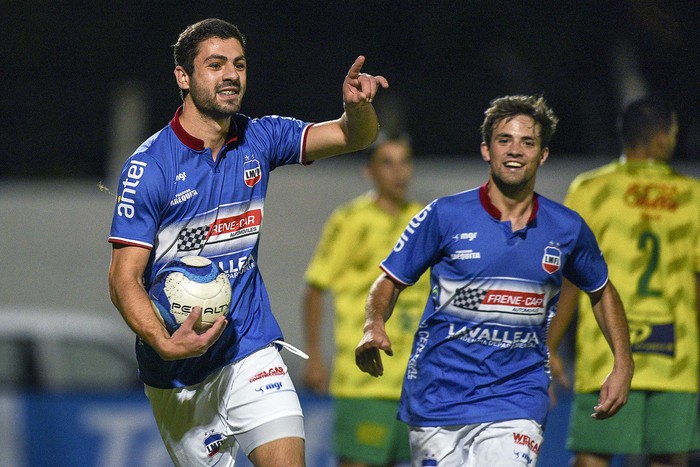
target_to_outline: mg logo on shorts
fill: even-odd
[[[255,389],[255,391],[261,393],[259,394],[263,394],[270,391],[275,390],[279,391],[283,387],[283,383],[281,382],[273,382],[275,383],[271,383],[263,385]]]
[[[544,248],[544,253],[542,261],[542,265],[544,269],[547,273],[552,274],[558,271],[560,267],[561,263],[561,251],[557,248],[553,246],[548,246]]]
[[[532,456],[527,452],[525,452],[513,451],[516,461],[525,465],[533,465],[534,460]]]

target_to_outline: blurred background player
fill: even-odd
[[[321,238],[305,274],[306,283],[303,306],[309,360],[306,367],[305,380],[307,387],[317,394],[329,394],[329,373],[324,360],[324,350],[321,335],[325,291],[331,291],[333,296],[335,348],[330,388],[335,410],[335,453],[341,466],[387,466],[410,459],[407,426],[396,418],[401,386],[415,330],[427,296],[429,284],[426,277],[409,293],[402,295],[394,311],[392,327],[394,358],[385,365],[385,378],[377,379],[359,371],[354,364],[354,352],[364,318],[364,304],[371,285],[376,278],[380,262],[393,247],[406,225],[423,206],[405,199],[413,173],[412,150],[407,138],[380,139],[372,148],[364,168],[364,174],[371,182],[374,189],[342,205],[335,210],[324,227]]]
[[[617,417],[600,422],[591,420],[588,409],[598,400],[598,386],[605,377],[613,358],[605,344],[605,336],[599,331],[588,300],[577,299],[578,290],[569,283],[564,285],[558,310],[551,326],[549,346],[552,357],[552,372],[564,385],[568,384],[556,350],[578,304],[578,323],[576,339],[574,403],[572,409],[567,447],[576,453],[574,466],[608,466],[614,453],[648,454],[652,466],[686,466],[687,452],[700,448],[698,437],[698,287],[700,265],[700,181],[674,172],[667,163],[675,148],[678,130],[677,113],[665,102],[650,97],[632,102],[621,114],[618,128],[623,150],[620,160],[578,176],[571,185],[564,204],[580,213],[595,233],[625,307],[629,323],[635,369],[628,406]]]

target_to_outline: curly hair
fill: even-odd
[[[541,148],[548,147],[557,125],[558,119],[552,110],[542,96],[511,95],[496,98],[491,101],[488,109],[484,112],[485,118],[480,128],[483,142],[490,144],[493,130],[498,123],[505,119],[510,119],[518,115],[523,115],[530,116],[540,127]]]

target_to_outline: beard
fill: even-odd
[[[240,101],[242,97],[242,90],[239,91],[239,97],[238,102],[224,105],[217,101],[216,96],[216,91],[212,92],[210,90],[198,85],[196,81],[192,80],[190,86],[189,93],[193,103],[200,113],[214,120],[220,120],[231,117],[240,111]]]

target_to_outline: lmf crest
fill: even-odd
[[[261,176],[261,169],[259,161],[255,159],[244,161],[244,182],[248,187],[252,187],[260,180]]]
[[[560,269],[561,263],[561,251],[557,248],[553,246],[547,246],[544,250],[544,256],[543,254],[542,264],[543,268],[547,273],[552,274],[556,272]]]

